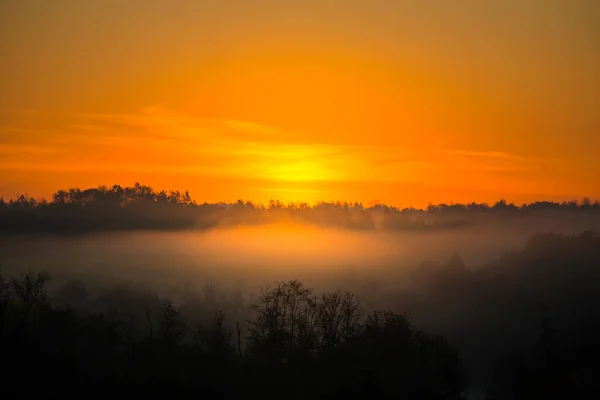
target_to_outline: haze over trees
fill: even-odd
[[[8,381],[34,380],[50,387],[61,386],[66,375],[77,384],[104,386],[124,385],[141,390],[166,384],[174,391],[196,388],[209,398],[238,398],[242,396],[317,398],[512,399],[590,398],[597,390],[600,323],[600,235],[600,205],[594,201],[562,203],[542,202],[517,206],[501,200],[492,206],[478,203],[430,206],[426,209],[400,209],[379,204],[367,207],[357,203],[284,204],[274,200],[265,205],[248,202],[197,204],[188,192],[159,192],[138,183],[134,186],[60,191],[48,202],[24,197],[0,202],[0,317],[2,364]],[[352,269],[334,269],[335,264],[351,260]],[[269,228],[291,225],[293,235]]]
[[[61,386],[65,375],[74,383],[145,388],[167,384],[175,391],[195,387],[211,398],[231,398],[249,394],[271,398],[282,396],[282,390],[298,398],[388,398],[459,399],[467,389],[475,387],[489,399],[588,399],[596,392],[600,371],[596,362],[600,353],[600,291],[600,236],[590,231],[575,235],[535,234],[519,249],[475,268],[467,266],[457,254],[444,263],[423,263],[408,270],[409,284],[363,287],[358,295],[342,290],[315,292],[297,280],[274,282],[255,295],[235,288],[230,294],[210,283],[173,301],[134,284],[114,285],[92,293],[90,281],[74,280],[48,291],[52,282],[45,272],[0,277],[0,311],[3,363],[8,381],[34,379],[51,387]]]
[[[144,391],[167,384],[172,392],[195,388],[210,398],[237,398],[251,395],[278,399],[284,390],[295,398],[347,398],[396,397],[399,391],[414,398],[460,399],[465,384],[458,354],[442,337],[429,335],[413,325],[407,317],[389,312],[374,312],[363,318],[359,300],[349,293],[327,293],[317,296],[297,281],[281,282],[265,292],[252,307],[256,317],[248,323],[249,337],[242,339],[238,322],[237,340],[232,340],[232,332],[224,326],[224,313],[216,311],[210,324],[189,326],[170,301],[155,298],[147,303],[146,319],[137,320],[134,314],[129,321],[119,320],[109,313],[83,313],[75,309],[50,306],[45,290],[50,275],[31,272],[19,278],[0,278],[0,333],[4,377],[9,382],[33,380],[47,388],[58,389],[68,376],[69,387],[81,385],[102,385],[103,390],[116,385]]]
[[[321,202],[311,206],[306,203],[296,203],[284,204],[277,200],[272,200],[266,205],[241,200],[231,203],[198,204],[187,191],[157,191],[150,187],[136,183],[133,187],[107,186],[82,190],[75,188],[56,192],[50,201],[31,198],[22,195],[16,199],[0,200],[0,233],[25,233],[38,232],[51,233],[93,231],[179,229],[203,229],[218,226],[255,225],[284,221],[291,221],[322,226],[368,230],[377,229],[400,231],[419,231],[435,229],[451,229],[485,223],[513,224],[543,218],[560,222],[571,220],[586,222],[593,218],[595,222],[600,221],[600,203],[587,200],[580,202],[538,202],[517,206],[502,199],[493,205],[475,203],[430,205],[427,209],[401,208],[378,204],[367,207],[359,203],[335,202]]]

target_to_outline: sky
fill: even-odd
[[[0,0],[0,197],[13,198],[20,194],[49,198],[57,189],[141,182],[157,189],[188,190],[197,201],[279,200],[309,202],[339,200],[367,202],[378,201],[400,206],[423,206],[433,203],[555,200],[600,198],[600,107],[600,3],[596,0],[319,0],[101,0]]]

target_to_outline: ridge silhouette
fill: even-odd
[[[492,206],[477,203],[431,205],[425,209],[406,208],[402,209],[381,204],[366,207],[360,203],[334,202],[321,202],[311,205],[304,203],[290,203],[286,205],[277,200],[272,200],[266,205],[241,200],[231,203],[196,203],[188,191],[156,191],[149,186],[136,183],[133,187],[107,186],[82,190],[75,188],[57,191],[50,201],[19,196],[16,200],[0,200],[0,233],[73,233],[91,231],[204,229],[219,226],[258,225],[282,221],[304,223],[320,226],[365,230],[421,231],[458,229],[483,224],[517,224],[525,220],[544,218],[556,220],[570,218],[600,220],[600,202],[586,199],[580,203],[574,201],[560,203],[544,201],[517,206],[502,199]],[[590,229],[589,226],[577,230]]]

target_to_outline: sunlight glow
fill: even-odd
[[[303,162],[294,162],[275,164],[267,166],[267,178],[285,181],[307,181],[330,180],[334,178],[335,174],[317,163],[313,163],[309,161]]]
[[[332,149],[322,146],[290,145],[264,144],[246,144],[238,153],[248,157],[248,159],[254,166],[256,177],[277,181],[332,181],[340,178],[340,174],[333,169],[332,160],[327,158],[329,157]]]
[[[130,13],[125,21],[121,9],[102,1],[53,2],[53,12],[48,14],[44,0],[27,5],[22,2],[0,2],[0,48],[10,50],[9,63],[3,63],[0,88],[0,197],[12,198],[21,193],[49,198],[60,187],[94,187],[103,184],[131,185],[139,181],[158,187],[188,190],[203,200],[219,201],[245,198],[263,202],[282,194],[252,190],[257,187],[298,190],[284,196],[294,201],[341,200],[368,202],[375,198],[395,205],[424,206],[431,202],[497,201],[501,197],[518,203],[536,200],[600,197],[596,148],[600,147],[597,105],[600,82],[596,15],[598,2],[557,0],[547,7],[508,7],[503,0],[455,2],[436,0],[435,13],[424,2],[378,1],[345,1],[341,18],[338,1],[305,1],[217,2],[187,1],[183,7],[171,7],[167,1],[157,0],[148,8],[142,0],[129,0]]]

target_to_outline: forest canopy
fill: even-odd
[[[24,195],[8,200],[0,199],[0,231],[15,233],[19,232],[104,231],[134,229],[199,229],[217,226],[250,225],[264,224],[284,220],[317,225],[358,229],[421,230],[452,228],[489,221],[517,221],[524,217],[585,215],[600,216],[600,202],[588,200],[565,202],[541,201],[518,206],[502,199],[492,205],[481,203],[431,205],[424,209],[395,207],[377,203],[369,206],[358,203],[341,202],[293,203],[285,204],[278,200],[270,200],[268,204],[239,200],[235,202],[199,203],[187,191],[165,190],[157,191],[151,187],[137,183],[130,188],[117,185],[86,189],[73,188],[55,192],[50,200],[30,198]]]

